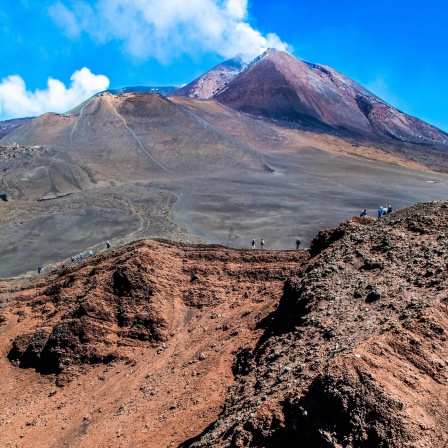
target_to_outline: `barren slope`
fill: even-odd
[[[36,279],[31,287],[15,293],[6,292],[15,288],[9,283],[0,284],[1,309],[0,418],[3,445],[46,447],[130,447],[156,447],[175,446],[201,431],[218,417],[228,385],[233,382],[232,367],[235,352],[241,344],[253,348],[261,332],[255,325],[271,312],[282,293],[284,281],[309,257],[306,252],[239,251],[217,247],[175,245],[161,242],[145,241],[88,259],[63,272]]]
[[[339,135],[335,132],[324,133],[317,131],[303,129],[299,130],[282,126],[279,122],[264,120],[234,110],[214,100],[206,101],[182,97],[172,97],[173,102],[181,105],[193,113],[237,139],[270,155],[277,154],[283,156],[288,154],[295,155],[304,148],[315,147],[334,153],[344,154],[358,158],[390,163],[421,170],[430,169],[422,163],[415,162],[412,156],[412,148],[408,148],[396,142],[372,140]]]
[[[34,163],[31,176],[37,176],[44,166],[53,185],[48,193],[56,194],[70,191],[66,186],[60,186],[62,173],[55,177],[53,171],[75,169],[87,171],[92,184],[113,181],[124,182],[130,179],[145,181],[173,176],[179,177],[199,171],[218,173],[224,169],[232,168],[236,170],[262,170],[262,164],[260,154],[228,136],[184,109],[159,95],[145,94],[127,94],[116,96],[106,93],[94,97],[66,114],[44,114],[6,137],[23,146],[41,146],[42,157]],[[88,188],[86,182],[78,184],[72,181],[71,191]]]
[[[186,97],[204,99],[208,99],[212,97],[220,91],[242,71],[248,64],[241,55],[230,59],[219,64],[207,72],[185,86],[171,94],[174,97]]]
[[[66,115],[45,114],[12,133],[23,145],[10,145],[0,150],[0,194],[9,201],[0,203],[0,255],[4,261],[0,267],[0,276],[7,277],[36,269],[39,264],[45,268],[79,253],[104,247],[104,240],[112,240],[114,247],[140,238],[168,238],[176,241],[217,243],[234,247],[248,248],[253,237],[264,238],[270,249],[291,249],[298,234],[306,247],[319,228],[331,227],[366,208],[371,216],[379,204],[390,203],[397,209],[422,200],[445,198],[448,193],[447,176],[435,174],[401,156],[392,155],[372,146],[349,142],[337,136],[286,128],[261,120],[257,120],[216,102],[177,97],[170,101],[156,95],[103,95],[89,100]]]
[[[22,446],[145,447],[181,446],[264,447],[445,447],[448,440],[446,421],[448,414],[448,303],[446,298],[448,254],[448,201],[417,204],[379,219],[355,218],[333,229],[320,232],[311,245],[311,259],[305,251],[280,252],[253,250],[238,251],[216,246],[187,246],[147,240],[85,260],[64,271],[36,279],[32,284],[0,282],[1,315],[0,404],[3,443]]]
[[[265,322],[265,332],[254,350],[241,351],[234,368],[236,379],[227,396],[224,411],[214,425],[201,436],[182,446],[321,447],[445,447],[448,441],[446,422],[448,415],[448,334],[447,270],[448,262],[448,201],[422,204],[394,213],[378,221],[358,217],[332,230],[321,232],[311,245],[312,258],[297,277],[292,276],[279,307]]]
[[[239,111],[308,129],[319,131],[325,134],[336,132],[345,137],[355,137],[374,142],[400,142],[405,145],[405,156],[435,169],[442,163],[442,170],[447,170],[448,134],[416,118],[405,114],[392,107],[358,84],[331,68],[298,60],[287,53],[274,50],[269,50],[213,96],[216,100]]]

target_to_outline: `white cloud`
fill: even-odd
[[[247,14],[247,0],[227,0],[226,4],[226,8],[230,15],[234,17],[235,19],[242,20],[246,18]]]
[[[74,72],[70,79],[72,84],[67,88],[61,81],[51,78],[48,79],[48,85],[46,89],[33,92],[27,91],[25,82],[20,76],[16,75],[9,76],[3,79],[0,84],[0,120],[29,116],[36,116],[46,112],[64,112],[74,107],[91,96],[100,91],[108,89],[109,84],[109,80],[106,76],[93,74],[88,68],[85,67],[80,70]]]
[[[80,32],[89,27],[89,21],[95,20],[95,13],[89,4],[84,2],[76,2],[73,7],[73,12],[60,1],[58,1],[48,7],[48,12],[50,16],[57,25],[62,28],[67,36],[71,38],[79,38]],[[91,26],[96,26],[96,24]]]
[[[292,49],[275,34],[263,35],[248,23],[248,0],[99,0],[89,4],[83,0],[71,0],[73,5],[70,9],[59,1],[50,8],[50,14],[54,21],[69,35],[76,37],[81,31],[85,32],[99,44],[115,40],[122,42],[124,52],[138,59],[155,58],[162,62],[167,62],[183,54],[216,53],[227,58],[243,53],[251,57],[255,57],[271,46],[281,50]]]
[[[75,38],[79,36],[80,32],[80,28],[77,21],[75,14],[71,12],[68,8],[61,3],[57,2],[49,7],[49,13],[52,18],[65,32],[68,37]]]

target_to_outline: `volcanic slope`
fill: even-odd
[[[9,134],[16,129],[22,126],[33,119],[33,117],[29,117],[25,118],[21,118],[13,119],[2,121],[0,121],[0,138],[2,138]],[[13,143],[15,142],[10,142]]]
[[[206,122],[185,109],[158,95],[142,95],[130,94],[118,96],[104,94],[90,99],[68,114],[44,114],[8,135],[1,143],[15,143],[0,149],[0,164],[2,175],[0,182],[0,194],[9,201],[2,202],[0,220],[0,252],[3,262],[0,267],[0,277],[12,276],[36,269],[37,265],[50,265],[90,249],[99,250],[106,240],[113,240],[114,246],[144,237],[163,237],[186,242],[201,242],[199,238],[189,235],[173,222],[171,208],[176,199],[172,192],[178,190],[178,195],[187,190],[182,180],[221,176],[230,171],[234,175],[241,176],[248,171],[261,173],[266,170],[261,153]],[[181,185],[174,186],[173,179]]]
[[[0,385],[0,420],[3,446],[19,442],[23,446],[46,447],[98,447],[115,446],[158,447],[174,446],[201,432],[218,417],[228,387],[233,381],[232,366],[235,351],[242,345],[253,348],[262,332],[256,324],[273,311],[286,279],[298,270],[308,255],[306,251],[283,252],[246,250],[240,251],[217,246],[189,246],[158,241],[141,241],[82,261],[67,269],[36,279],[25,289],[24,281],[0,282],[0,370],[2,377]]]
[[[266,239],[266,247],[277,249],[292,248],[298,234],[306,247],[319,228],[331,227],[364,208],[371,213],[381,204],[392,203],[396,209],[423,200],[445,198],[448,193],[448,180],[402,158],[385,153],[370,146],[348,144],[340,137],[276,126],[263,120],[258,120],[216,102],[177,97],[170,101],[154,95],[125,95],[117,97],[105,94],[84,103],[69,115],[45,114],[14,133],[16,138],[29,146],[13,145],[0,150],[1,192],[9,201],[0,203],[0,254],[4,262],[0,266],[0,277],[14,276],[44,265],[44,271],[74,255],[103,248],[105,240],[111,240],[114,246],[144,238],[167,238],[177,241],[218,243],[234,247],[249,247],[253,237]]]
[[[0,403],[3,441],[6,447],[20,439],[22,446],[79,446],[280,447],[445,447],[447,443],[448,391],[448,303],[446,298],[448,254],[448,201],[417,204],[379,219],[356,218],[318,234],[308,251],[235,250],[217,246],[189,246],[158,241],[142,241],[83,261],[63,272],[52,273],[27,285],[21,280],[0,282],[1,316]]]
[[[268,50],[213,96],[218,101],[237,110],[253,115],[268,118],[287,125],[296,125],[300,128],[318,130],[324,133],[336,133],[348,137],[355,137],[374,142],[389,142],[389,147],[384,148],[390,151],[401,151],[411,160],[418,161],[436,169],[440,163],[443,170],[447,170],[448,134],[416,118],[405,114],[392,107],[358,84],[331,68],[298,60],[290,54],[274,50]],[[397,143],[403,144],[397,147]]]
[[[160,95],[127,94],[116,96],[106,93],[94,97],[66,114],[44,114],[5,137],[22,146],[42,146],[42,157],[36,163],[36,171],[45,163],[51,188],[47,191],[48,185],[40,189],[33,185],[33,198],[41,198],[48,194],[66,193],[89,187],[85,181],[79,184],[73,183],[71,190],[64,185],[59,185],[60,179],[52,175],[52,169],[66,166],[65,171],[74,165],[79,168],[87,164],[91,183],[114,182],[146,180],[173,175],[179,177],[199,171],[218,173],[223,169],[246,170],[262,170],[261,157],[254,150],[227,136],[217,129]]]
[[[448,415],[448,301],[446,293],[448,285],[448,201],[419,204],[389,215],[377,221],[364,218],[355,218],[333,229],[320,232],[310,246],[312,258],[304,264],[298,276],[292,275],[277,309],[261,325],[265,330],[255,349],[240,350],[234,363],[235,384],[230,388],[222,413],[217,421],[200,436],[191,439],[182,446],[263,447],[445,447],[448,442],[446,422]]]
[[[220,91],[242,71],[248,64],[242,56],[237,56],[237,57],[224,61],[182,88],[177,90],[170,95],[174,97],[178,96],[202,99],[209,99],[211,98]]]

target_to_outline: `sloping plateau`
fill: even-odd
[[[397,209],[422,200],[442,199],[448,195],[447,177],[395,153],[355,142],[351,143],[336,135],[287,128],[246,115],[216,102],[177,97],[171,101],[157,95],[126,94],[119,96],[104,94],[93,98],[66,115],[46,114],[19,128],[4,139],[10,146],[3,147],[0,160],[2,174],[0,192],[8,201],[0,201],[0,253],[5,261],[0,267],[0,277],[14,276],[44,266],[44,270],[81,252],[102,248],[105,240],[111,240],[115,246],[143,238],[168,238],[176,241],[217,243],[234,247],[249,247],[253,237],[265,239],[268,249],[291,249],[298,234],[306,247],[319,228],[331,227],[366,208],[371,216],[379,206],[390,203]]]

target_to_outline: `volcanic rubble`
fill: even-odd
[[[448,353],[447,332],[448,202],[432,202],[414,206],[389,215],[376,221],[368,218],[355,218],[332,230],[320,232],[311,245],[310,250],[313,256],[296,278],[291,279],[276,311],[269,317],[264,334],[253,351],[240,351],[234,363],[235,382],[227,396],[224,409],[216,423],[200,436],[187,442],[182,446],[326,447],[443,447],[447,445],[448,389]]]
[[[13,340],[4,346],[10,365],[1,369],[8,375],[30,370],[34,372],[27,382],[43,376],[49,388],[54,381],[69,393],[76,378],[79,395],[84,379],[99,366],[110,365],[99,375],[105,386],[115,380],[107,370],[128,363],[140,389],[127,391],[124,378],[119,390],[129,399],[119,409],[133,409],[133,416],[107,417],[109,402],[97,391],[94,399],[103,411],[78,424],[82,431],[72,432],[70,442],[54,430],[53,446],[76,446],[287,447],[444,447],[448,442],[447,426],[448,408],[447,278],[448,256],[448,201],[434,201],[403,209],[378,219],[354,218],[333,229],[322,231],[313,239],[309,251],[267,251],[235,250],[217,246],[190,246],[159,241],[142,241],[83,261],[67,269],[36,280],[29,288],[10,293],[0,290],[2,303],[0,332]],[[119,418],[135,430],[130,438],[121,437],[119,442],[104,431]],[[38,423],[26,427],[20,438],[34,435],[38,446],[49,446],[48,432],[37,433]],[[51,410],[63,406],[52,391],[39,405],[48,407],[40,419],[50,423]],[[147,418],[159,414],[157,426],[148,421],[139,433],[137,414]],[[3,433],[11,441],[17,435],[10,420]],[[4,411],[19,418],[11,401],[2,404]],[[33,407],[39,404],[39,397],[33,397]],[[176,392],[180,401],[172,405]]]

